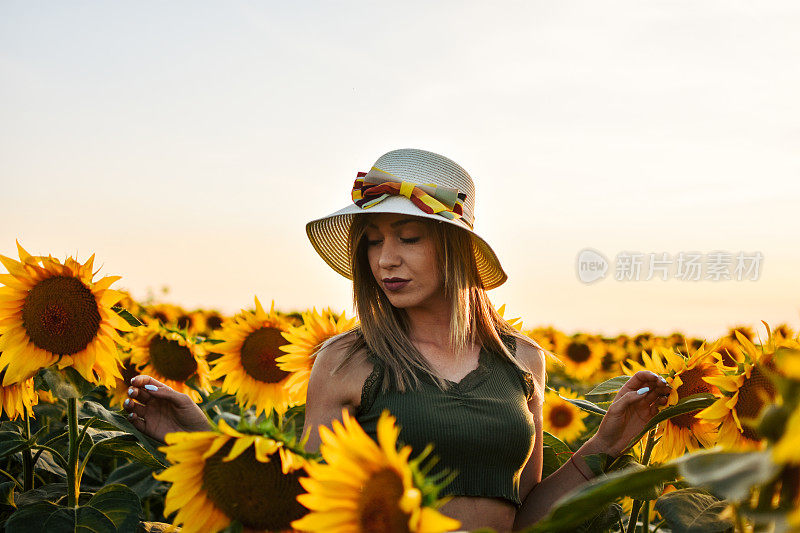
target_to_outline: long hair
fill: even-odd
[[[382,385],[383,390],[393,386],[401,391],[418,386],[418,371],[430,376],[440,388],[447,389],[448,383],[439,377],[411,341],[409,335],[409,319],[404,309],[393,306],[373,276],[367,256],[366,229],[372,214],[359,214],[353,218],[348,237],[348,248],[353,276],[353,302],[360,324],[350,331],[355,333],[342,361],[333,372],[347,365],[358,351],[366,347],[387,368]],[[450,344],[458,355],[464,353],[470,344],[478,344],[491,351],[502,354],[516,366],[524,371],[528,371],[508,349],[501,339],[501,335],[511,335],[532,342],[499,315],[491,303],[481,282],[475,259],[472,240],[468,232],[451,224],[419,217],[429,228],[435,243],[437,265],[440,270],[446,296],[452,303],[450,310]]]

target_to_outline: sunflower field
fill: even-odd
[[[460,523],[440,513],[440,492],[454,477],[430,475],[437,451],[431,446],[414,457],[409,446],[398,446],[399,427],[388,411],[379,419],[376,443],[347,412],[329,428],[322,428],[320,453],[307,453],[302,435],[307,384],[316,351],[328,339],[357,325],[356,320],[329,309],[284,313],[255,299],[254,307],[229,317],[211,309],[186,310],[168,302],[136,301],[125,291],[111,287],[120,276],[95,277],[93,256],[83,261],[31,255],[17,243],[19,259],[0,256],[5,273],[0,273],[0,523],[7,532],[116,531],[182,531],[186,532],[257,531],[430,533],[460,530]],[[584,333],[569,335],[551,327],[524,328],[520,318],[508,320],[548,351],[548,388],[544,405],[544,478],[557,470],[596,429],[614,395],[636,370],[651,370],[666,379],[673,389],[667,403],[616,460],[601,454],[586,457],[596,477],[565,495],[530,532],[713,532],[800,531],[800,337],[786,325],[764,325],[763,334],[741,325],[720,339],[695,339],[676,333],[664,338],[647,332],[610,338]],[[148,437],[123,408],[133,376],[144,374],[186,395],[205,412],[208,431],[164,431],[164,443]]]

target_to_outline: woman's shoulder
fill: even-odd
[[[521,333],[507,334],[507,338],[515,342],[516,350],[516,359],[531,375],[535,383],[543,385],[545,379],[546,359],[546,352],[536,341]]]

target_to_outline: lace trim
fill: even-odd
[[[534,397],[535,389],[535,382],[533,378],[532,373],[525,371],[514,365],[515,368],[518,372],[522,381],[526,396],[526,400],[529,401]],[[512,335],[502,335],[501,338],[504,342],[511,353],[516,355],[516,338]]]
[[[369,410],[375,401],[377,394],[377,390],[383,377],[383,369],[379,361],[371,355],[367,357],[373,364],[373,369],[365,381],[362,388],[360,404],[356,410],[356,416]]]

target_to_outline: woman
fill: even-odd
[[[317,352],[308,387],[305,430],[310,432],[307,449],[317,451],[320,443],[317,427],[341,418],[342,408],[347,409],[374,439],[379,412],[388,408],[401,428],[400,439],[419,452],[431,441],[440,460],[436,470],[459,472],[443,492],[454,496],[440,511],[461,521],[463,530],[490,527],[502,532],[527,526],[546,515],[554,501],[593,475],[581,456],[599,452],[617,455],[667,400],[669,386],[656,374],[640,371],[619,391],[595,434],[560,469],[542,481],[542,408],[545,386],[545,351],[497,315],[485,292],[507,280],[493,249],[474,231],[474,186],[465,170],[444,156],[420,150],[406,149],[385,153],[366,174],[360,172],[352,190],[353,205],[307,224],[307,233],[315,249],[334,270],[353,280],[353,295],[361,326],[328,340]],[[161,440],[168,431],[208,429],[205,416],[189,398],[146,376],[136,376],[128,393],[138,401],[126,406],[135,427]]]

